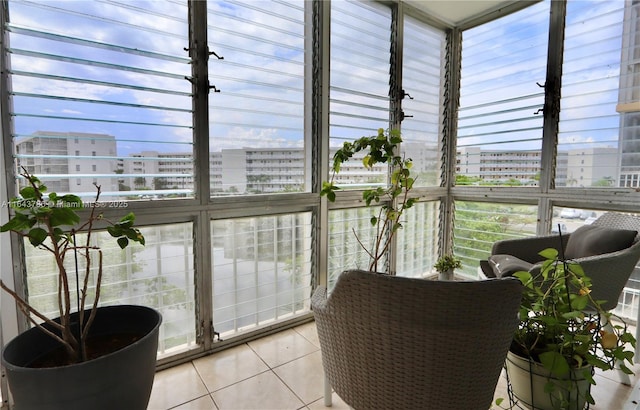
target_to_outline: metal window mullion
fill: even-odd
[[[555,178],[559,125],[562,76],[566,14],[566,1],[551,1],[546,79],[544,84],[545,98],[543,113],[543,128],[542,141],[541,168],[539,185],[542,193],[546,194],[555,188]],[[537,226],[537,234],[541,235],[546,233],[552,218],[552,207],[549,199],[542,195],[538,208],[538,218],[540,222]]]
[[[402,100],[404,96],[402,81],[403,61],[403,57],[404,11],[403,2],[399,2],[391,7],[391,19],[390,60],[389,101],[390,114],[389,121],[389,128],[393,130],[401,130],[401,125],[404,118],[404,113],[402,109]],[[397,267],[398,240],[396,234],[392,238],[387,254],[386,266],[389,273],[395,276]],[[394,170],[389,167],[388,184],[391,184],[391,173]],[[396,198],[393,205],[396,209],[399,203],[399,199]],[[392,226],[388,226],[389,230],[385,235],[391,235]]]
[[[7,1],[2,1],[0,5],[0,112],[1,120],[0,136],[2,140],[2,164],[4,175],[0,197],[5,200],[16,195],[16,170],[13,159],[14,151],[13,139],[15,131],[12,113],[13,109],[13,102],[10,96],[12,89],[12,84],[10,74],[11,67],[8,53],[9,45],[9,36],[5,28],[9,21],[9,6]],[[3,246],[3,256],[9,256],[8,262],[3,263],[0,277],[20,295],[25,296],[26,290],[24,274],[25,270],[23,254],[24,250],[24,243],[18,235],[12,233],[9,240],[2,238],[3,245],[10,243],[10,252]],[[3,313],[2,317],[3,337],[9,339],[15,336],[20,332],[27,330],[30,326],[24,316],[19,314],[15,304],[11,298],[0,298],[3,302],[2,307]],[[2,211],[8,220],[9,208],[4,206]],[[2,379],[3,393],[2,397],[6,397],[5,382],[4,377]],[[3,269],[10,266],[10,269]]]
[[[208,64],[209,56],[207,32],[207,3],[203,1],[188,0],[189,20],[189,41],[188,50],[192,63],[192,71],[193,145],[195,189],[195,197],[201,206],[208,205],[210,201],[209,152],[209,122],[208,99],[209,95]],[[207,209],[197,213],[194,223],[194,248],[198,251],[194,253],[195,275],[196,325],[199,323],[203,332],[202,347],[205,351],[211,349],[213,342],[214,331],[213,324],[213,275],[210,214]]]
[[[450,254],[453,250],[453,237],[455,205],[451,190],[455,183],[458,131],[458,118],[457,114],[460,103],[460,89],[462,46],[462,31],[456,27],[447,31],[446,42],[443,93],[443,126],[441,139],[442,145],[441,186],[447,188],[447,195],[440,202],[439,247],[440,254]]]
[[[8,1],[1,1],[0,7],[0,137],[2,141],[0,147],[0,166],[4,172],[4,176],[0,184],[0,199],[3,203],[13,196],[15,189],[14,169],[12,156],[13,150],[13,122],[10,114],[13,110],[10,97],[11,85],[9,75],[10,65],[6,50],[9,46],[8,42],[9,38],[8,34],[4,29],[9,21]],[[0,239],[2,244],[0,248],[2,265],[0,263],[0,278],[20,295],[24,295],[23,276],[18,274],[22,271],[21,245],[17,235],[3,235]],[[9,340],[18,335],[19,332],[25,330],[27,326],[24,320],[19,320],[16,305],[11,298],[4,297],[0,298],[2,314],[2,320],[0,324],[0,345],[4,347],[4,339]],[[4,368],[0,366],[0,394],[3,399],[1,407],[8,403],[9,390]],[[0,224],[8,221],[9,214],[8,207],[1,207]],[[15,286],[17,282],[21,286]]]
[[[311,129],[312,193],[320,193],[322,181],[329,179],[329,125],[330,71],[330,34],[331,12],[331,0],[324,1],[316,0],[312,4],[312,37],[310,35],[312,60],[310,71],[312,84],[311,103]],[[314,213],[312,220],[314,244],[312,244],[315,254],[312,259],[314,266],[312,266],[312,289],[319,285],[329,286],[328,258],[329,254],[329,207],[327,197],[321,197],[319,209]]]

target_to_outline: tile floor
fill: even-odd
[[[229,409],[268,410],[324,409],[323,394],[323,377],[319,344],[315,324],[312,322],[171,368],[157,372],[148,410],[224,410]],[[636,410],[636,404],[640,402],[640,365],[635,365],[636,376],[632,380],[633,387],[620,384],[614,371],[596,375],[597,385],[591,390],[597,404],[590,408],[594,410]],[[501,376],[495,396],[507,399],[505,379]],[[350,408],[334,393],[332,410],[341,410]]]

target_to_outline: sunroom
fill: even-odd
[[[0,222],[5,223],[11,214],[7,203],[25,183],[18,173],[22,166],[45,181],[52,191],[77,194],[89,202],[94,196],[94,183],[102,186],[101,207],[107,217],[133,211],[148,243],[107,257],[102,304],[143,304],[163,313],[157,369],[165,369],[312,321],[309,298],[317,285],[332,287],[342,270],[368,265],[359,243],[371,237],[370,211],[362,201],[362,188],[388,182],[387,169],[363,172],[356,162],[345,171],[335,203],[319,195],[322,182],[328,179],[332,154],[344,142],[385,129],[401,131],[403,154],[411,158],[418,176],[411,195],[419,201],[408,211],[384,266],[396,276],[429,277],[439,255],[451,252],[462,260],[461,277],[479,279],[479,264],[496,240],[572,231],[607,211],[638,214],[640,185],[640,6],[638,0],[564,1],[296,0],[36,1],[2,1],[1,105],[2,165]],[[55,269],[45,255],[13,235],[2,234],[0,255],[1,279],[50,317],[55,317]],[[3,344],[30,326],[6,294],[1,297]],[[640,270],[636,269],[621,297],[617,313],[634,324],[638,315]],[[3,377],[2,398],[8,397]]]

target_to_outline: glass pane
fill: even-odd
[[[124,250],[120,249],[115,240],[107,232],[94,232],[92,238],[94,245],[102,247],[103,257],[103,278],[101,288],[100,305],[131,304],[144,305],[158,309],[164,317],[160,330],[159,353],[162,357],[195,346],[195,321],[193,233],[191,224],[174,224],[151,227],[139,227],[146,239],[146,245],[132,244]],[[54,261],[49,252],[34,248],[27,242],[25,246],[25,258],[27,269],[27,284],[29,291],[29,302],[36,308],[51,318],[59,316],[57,304],[57,269]],[[98,270],[96,254],[91,272],[89,292],[94,292]],[[69,255],[66,260],[65,266],[70,274],[75,272],[73,257]],[[71,275],[70,282],[71,290],[76,288],[75,276]],[[79,258],[80,273],[84,272],[83,259]],[[78,235],[77,242],[82,243],[86,240],[84,235]]]
[[[637,47],[638,31],[631,26],[637,25],[638,4],[632,9],[631,2],[591,1],[568,1],[567,6],[567,25],[565,37],[558,156],[556,175],[556,186],[581,188],[590,187],[632,187],[640,172],[638,165],[640,154],[635,142],[640,134],[632,118],[640,112],[634,92],[640,85],[638,78],[633,72],[637,66],[639,54]]]
[[[391,20],[390,8],[377,3],[361,1],[332,1],[331,6],[331,42],[330,110],[329,117],[331,154],[346,141],[350,141],[363,136],[376,135],[379,128],[387,129],[389,125],[389,75]],[[364,184],[386,183],[387,168],[383,166],[376,166],[373,172],[363,172],[361,162],[356,159],[345,164],[349,169],[343,168],[336,180],[338,184],[360,187]]]
[[[445,41],[445,36],[443,31],[435,29],[411,17],[407,17],[404,22],[403,55],[403,88],[408,95],[402,101],[403,110],[406,116],[402,124],[402,134],[403,140],[402,153],[413,160],[412,172],[416,173],[416,186],[438,186],[440,182],[440,153],[438,144],[440,140],[442,100],[443,56]]]
[[[456,201],[455,206],[454,235],[454,254],[462,260],[464,274],[473,277],[477,277],[479,270],[479,261],[488,258],[494,242],[501,240],[535,236],[537,224],[537,207],[528,205],[483,203],[482,202]]]
[[[209,49],[225,59],[218,59],[212,54],[209,63],[210,84],[220,92],[211,92],[209,97],[210,137],[210,159],[211,193],[215,196],[305,191],[310,188],[304,183],[308,170],[304,155],[305,69],[305,2],[301,0],[271,1],[233,1],[216,0],[207,2]]]
[[[397,275],[400,276],[421,278],[434,274],[433,267],[437,260],[438,254],[440,220],[439,217],[440,201],[419,202],[404,213],[402,227],[397,234]]]
[[[53,191],[72,192],[91,199],[95,195],[94,182],[102,186],[104,198],[131,199],[193,196],[193,177],[191,85],[185,78],[191,75],[190,61],[183,48],[188,46],[187,2],[131,1],[125,4],[82,1],[56,1],[18,2],[10,1],[9,5],[11,20],[9,26],[13,112],[14,125],[15,162],[41,177]]]
[[[214,323],[215,330],[221,333],[222,338],[236,333],[308,312],[310,308],[311,284],[311,213],[300,213],[286,215],[220,220],[212,221],[213,283]]]
[[[332,289],[340,273],[348,269],[356,269],[369,270],[371,261],[367,253],[360,244],[361,242],[367,249],[371,249],[377,233],[375,228],[370,221],[372,215],[377,214],[377,207],[370,208],[360,208],[333,210],[329,212],[329,222],[328,277],[329,289]],[[384,272],[386,268],[386,261],[379,261],[378,271]]]
[[[544,105],[544,90],[535,83],[544,83],[546,75],[549,9],[550,2],[541,2],[520,11],[463,32],[461,86],[457,149],[458,151],[456,184],[461,185],[538,185],[542,137],[542,115],[535,115]]]

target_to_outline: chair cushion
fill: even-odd
[[[496,276],[499,278],[513,275],[513,273],[520,271],[529,271],[534,265],[511,255],[499,254],[491,255],[488,259],[489,264]]]
[[[630,230],[616,229],[593,225],[584,225],[574,231],[570,236],[567,243],[565,254],[565,259],[574,259],[614,252],[630,247],[638,231]]]

